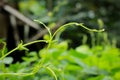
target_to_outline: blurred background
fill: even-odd
[[[120,5],[119,7],[120,0],[0,0],[0,38],[6,41],[7,41],[7,45],[9,50],[13,49],[19,42],[21,39],[25,43],[35,40],[39,39],[43,39],[43,37],[47,32],[42,26],[32,20],[39,20],[47,25],[47,26],[52,28],[54,30],[53,31],[60,26],[64,24],[69,22],[73,22],[84,23],[85,25],[86,26],[92,29],[94,28],[96,29],[100,29],[105,28],[105,33],[100,36],[105,38],[99,40],[102,42],[103,40],[105,43],[105,39],[106,37],[109,41],[108,43],[107,39],[105,44],[109,44],[113,43],[118,47],[120,47],[120,36],[119,38],[120,32]],[[86,43],[91,46],[91,40],[92,40],[91,33],[88,31],[87,31],[80,27],[69,27],[63,32],[61,36],[61,40],[69,40],[69,46],[73,48],[74,48],[82,44],[83,43],[82,40],[84,37],[84,43]],[[38,45],[40,44],[35,44],[34,46],[33,44],[31,49],[36,50],[38,50],[42,47]],[[102,44],[97,42],[99,42],[100,41],[95,40],[94,43],[100,45]],[[93,36],[97,38],[97,33],[93,35],[92,36]]]

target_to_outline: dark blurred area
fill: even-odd
[[[50,27],[54,27],[62,25],[69,22],[75,22],[84,23],[87,27],[91,28],[100,29],[98,21],[98,19],[101,19],[102,20],[104,24],[102,27],[103,29],[104,27],[107,34],[109,36],[107,37],[111,44],[114,39],[117,43],[116,46],[119,47],[120,47],[120,36],[119,38],[120,32],[120,5],[119,7],[120,0],[0,0],[0,37],[1,39],[5,39],[7,41],[8,47],[9,50],[13,49],[18,44],[20,40],[22,40],[26,43],[30,41],[36,40],[39,39],[43,39],[43,36],[48,32],[45,32],[43,27],[40,25],[34,22],[33,20],[36,19],[41,21]],[[84,36],[88,36],[87,37],[86,43],[90,45],[91,45],[91,40],[90,33],[82,28],[78,27],[70,27],[64,31],[61,36],[61,39],[64,40],[70,40],[70,47],[72,47],[74,48],[81,44],[82,44],[82,40]],[[30,46],[31,50],[38,50],[44,46],[40,47],[39,44],[35,44],[35,45]]]

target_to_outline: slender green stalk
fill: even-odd
[[[5,68],[4,59],[2,59],[2,70],[5,74],[6,71]],[[6,43],[5,42],[1,42],[4,44],[2,51],[2,56],[4,56],[6,45]],[[3,80],[5,80],[5,77],[3,75]]]
[[[7,53],[3,56],[0,58],[0,60],[4,59],[4,58],[13,52],[19,49],[18,48],[17,46],[16,48],[15,48]]]
[[[58,28],[54,33],[51,39],[53,39],[57,33],[61,30],[66,26],[77,24],[74,22],[70,22],[72,23],[68,23]]]
[[[34,20],[34,21],[39,23],[43,25],[48,31],[50,37],[51,39],[52,35],[49,27],[48,27],[42,22],[38,20]]]
[[[38,41],[33,41],[25,44],[23,45],[24,47],[35,43],[42,42],[48,43],[48,41],[46,40],[36,40]]]
[[[95,47],[95,36],[93,32],[90,32],[91,42],[92,47]]]
[[[58,80],[56,75],[54,71],[49,67],[45,67],[46,69],[50,71],[55,78],[55,80]]]
[[[48,30],[49,36],[48,45],[46,49],[46,53],[44,57],[40,63],[39,65],[41,66],[42,64],[43,66],[45,59],[46,61],[48,50],[50,47],[53,39],[52,32],[50,30],[50,28],[49,28],[43,23],[37,20],[33,20],[41,24]],[[48,67],[43,67],[49,70],[55,78],[55,80],[57,80],[57,76],[56,75],[52,69]],[[35,71],[35,74],[39,69],[41,67],[38,67],[37,70],[33,70]],[[35,66],[35,68],[36,68],[36,67]]]
[[[97,22],[98,22],[99,29],[102,29],[104,26],[104,24],[102,20],[100,19],[99,18]],[[97,33],[97,45],[100,45],[100,41],[101,35],[104,33]]]
[[[38,41],[34,41],[24,44],[19,44],[17,47],[10,51],[0,58],[0,60],[4,59],[4,58],[13,52],[17,50],[22,47],[25,47],[32,44],[40,42],[46,42],[47,44],[47,41],[45,40],[36,40]]]
[[[87,27],[83,25],[83,23],[70,22],[70,23],[64,25],[57,29],[53,35],[52,38],[53,39],[56,34],[65,27],[71,25],[73,25],[80,26],[89,31],[96,32],[103,32],[105,30],[103,29],[99,30],[87,28]]]
[[[31,73],[0,73],[0,76],[12,76],[10,75],[19,76],[28,76],[33,74]]]
[[[50,48],[52,41],[52,32],[50,30],[50,28],[49,28],[42,22],[38,20],[34,20],[34,21],[39,23],[43,25],[47,30],[49,34],[48,47],[47,45],[45,57],[41,60],[42,61],[38,63],[41,63],[38,65],[43,65],[44,62],[47,57],[48,49]]]
[[[83,23],[79,24],[75,24],[78,25],[89,31],[96,32],[102,32],[106,29],[100,29],[100,30],[87,28],[87,27],[83,25]]]
[[[2,56],[4,56],[6,45],[6,43],[5,42],[1,42],[4,44],[2,51]],[[3,58],[2,61],[2,71],[5,72],[7,72],[5,70],[5,66]]]

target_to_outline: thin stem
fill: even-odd
[[[10,75],[19,76],[28,76],[33,74],[31,73],[0,73],[0,76],[12,76]]]
[[[46,69],[50,71],[53,76],[54,76],[55,80],[58,80],[56,75],[54,71],[49,67],[45,67]]]
[[[46,60],[48,51],[51,45],[52,40],[50,39],[48,42],[48,44],[46,48],[46,51],[44,55],[44,59],[43,57],[41,61],[39,64],[39,65],[43,65],[43,64],[45,61]]]
[[[36,40],[38,41],[34,41],[24,44],[23,47],[30,45],[35,43],[42,42],[48,43],[48,41],[46,40]]]
[[[47,44],[47,41],[45,40],[36,40],[38,41],[34,41],[24,44],[25,45],[20,45],[24,47],[35,43],[42,42],[46,42]],[[0,58],[0,60],[4,59],[4,58],[13,52],[19,49],[19,44],[18,47],[17,47],[10,51]]]
[[[71,22],[71,23],[66,24],[57,29],[54,33],[52,37],[52,40],[54,38],[56,34],[66,26],[76,24],[75,22]]]
[[[89,31],[96,32],[102,32],[106,29],[101,29],[99,30],[95,29],[91,29],[83,25],[83,23],[78,24],[77,22],[76,25],[80,26]]]
[[[92,47],[95,47],[95,36],[93,32],[90,32],[91,41]]]
[[[53,39],[56,34],[66,26],[73,25],[75,25],[80,26],[89,31],[96,32],[103,32],[105,30],[103,29],[99,30],[87,28],[87,27],[83,25],[83,23],[69,22],[71,23],[68,23],[62,26],[56,30],[51,39]]]
[[[7,72],[5,70],[5,66],[3,58],[2,61],[2,68],[3,72]],[[3,42],[4,45],[2,51],[2,56],[4,56],[4,55],[6,44],[7,43]]]
[[[42,22],[38,20],[33,20],[43,25],[47,30],[51,39],[52,35],[49,27],[48,27]]]
[[[4,59],[2,59],[2,70],[5,74],[6,71],[5,68]],[[5,42],[1,42],[4,44],[2,51],[2,56],[4,56],[6,45],[6,43]],[[3,75],[3,80],[5,80],[5,77]]]
[[[3,56],[0,58],[1,61],[3,59],[10,54],[18,49],[18,47],[15,48],[7,53]]]

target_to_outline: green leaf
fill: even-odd
[[[83,54],[87,55],[91,55],[92,53],[90,49],[87,45],[84,45],[77,47],[75,50],[80,53]]]
[[[13,62],[13,58],[11,57],[5,57],[3,60],[4,63],[7,64],[11,64]],[[2,63],[1,59],[0,62],[1,63]]]
[[[70,49],[69,52],[70,55],[80,59],[88,57],[88,55],[86,54],[84,54],[72,49]]]
[[[66,70],[71,71],[81,71],[83,68],[78,65],[73,64],[69,64],[66,66]],[[72,73],[71,72],[71,74],[72,74]]]

